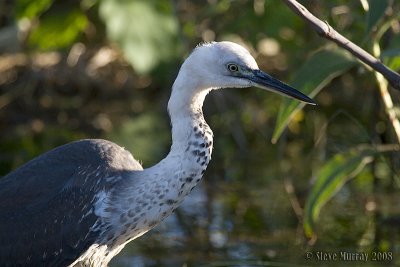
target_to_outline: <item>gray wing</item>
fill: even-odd
[[[94,205],[96,193],[102,190],[112,189],[114,178],[122,178],[129,172],[142,169],[141,165],[124,149],[108,141],[102,140],[82,140],[65,145],[52,150],[36,158],[4,177],[0,181],[0,266],[62,266],[69,265],[81,255],[96,239],[99,234],[91,229],[98,219],[94,212]]]

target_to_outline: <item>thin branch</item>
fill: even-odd
[[[397,138],[397,142],[399,142],[400,144],[400,122],[398,118],[397,117],[393,101],[389,92],[387,82],[380,73],[375,73],[376,78],[378,83],[379,90],[384,104],[385,110],[387,114],[395,132]]]
[[[393,101],[388,89],[388,83],[380,73],[376,72],[375,71],[375,75],[378,85],[382,100],[384,104],[385,110],[388,116],[394,130],[396,134],[398,143],[400,143],[400,122],[396,114]],[[379,43],[376,38],[373,42],[373,47],[372,51],[374,56],[378,56],[381,54],[381,50],[379,44]]]
[[[300,223],[301,222],[303,221],[303,210],[300,204],[300,202],[296,195],[295,188],[291,179],[289,178],[285,178],[284,181],[284,188],[289,198],[289,200],[296,215]]]
[[[388,81],[391,86],[396,89],[400,90],[400,75],[387,67],[383,64],[377,59],[357,45],[352,42],[339,33],[334,29],[326,22],[322,21],[309,12],[305,7],[294,0],[283,0],[287,5],[291,9],[313,28],[319,35],[330,40],[334,42],[341,47],[347,50],[357,58],[363,62],[368,65],[376,71],[382,74]]]

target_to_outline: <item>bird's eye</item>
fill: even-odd
[[[239,70],[239,69],[238,65],[231,63],[230,62],[227,66],[228,70],[231,72],[238,72]]]

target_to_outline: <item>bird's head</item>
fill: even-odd
[[[246,49],[236,43],[226,42],[215,42],[199,45],[186,60],[183,65],[180,72],[185,78],[190,80],[196,90],[200,90],[224,88],[234,88],[257,87],[294,98],[309,104],[316,104],[313,100],[307,96],[290,86],[276,79],[259,69],[255,60]]]

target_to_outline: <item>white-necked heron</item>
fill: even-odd
[[[213,134],[203,117],[202,108],[206,95],[212,90],[222,88],[242,88],[254,86],[291,97],[310,104],[315,104],[313,100],[286,84],[259,70],[256,62],[246,49],[237,44],[229,42],[215,42],[199,45],[184,62],[174,83],[168,105],[172,128],[172,145],[169,154],[155,166],[145,169],[123,148],[109,141],[96,139],[81,140],[58,147],[37,157],[4,177],[0,181],[0,266],[105,266],[130,241],[144,234],[173,212],[187,195],[200,180],[211,158],[213,142]]]

